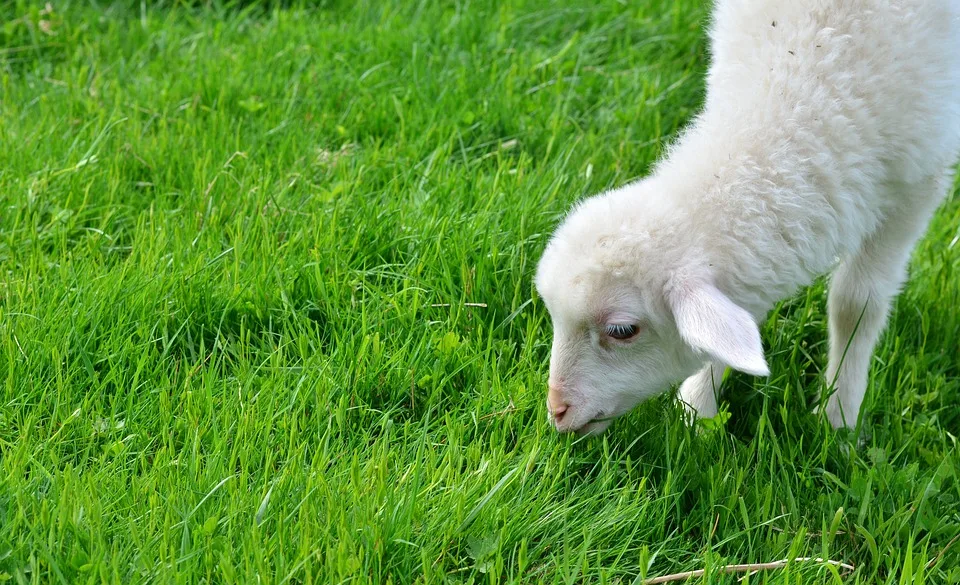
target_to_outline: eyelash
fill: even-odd
[[[628,324],[612,324],[605,327],[605,334],[613,339],[620,341],[627,341],[638,335],[639,329],[636,325]]]

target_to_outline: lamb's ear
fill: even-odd
[[[709,355],[711,359],[743,372],[760,376],[769,376],[769,369],[763,354],[762,344],[758,327],[751,315],[733,302],[713,285],[701,283],[685,283],[670,290],[669,300],[681,338],[692,347]]]

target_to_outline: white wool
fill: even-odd
[[[760,375],[767,373],[756,325],[776,303],[834,268],[829,301],[831,348],[827,385],[837,387],[826,410],[834,426],[855,424],[866,387],[870,358],[893,298],[902,284],[910,251],[948,189],[960,148],[960,0],[716,0],[710,28],[711,56],[705,106],[647,178],[583,201],[565,219],[548,244],[537,271],[536,284],[553,320],[554,336],[548,406],[559,430],[601,431],[609,422],[590,422],[623,414],[642,400],[689,376],[679,394],[693,409],[708,417],[716,410],[713,389],[726,365]],[[640,325],[640,333],[631,341],[612,340],[604,331],[611,319]]]

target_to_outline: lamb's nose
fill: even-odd
[[[560,421],[560,420],[568,409],[569,405],[560,398],[560,390],[558,385],[551,381],[549,384],[548,397],[548,408],[551,414],[556,421]]]

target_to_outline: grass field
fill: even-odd
[[[636,409],[599,438],[558,437],[547,423],[544,402],[551,327],[530,280],[546,238],[573,200],[640,176],[701,103],[707,54],[702,1],[346,0],[310,6],[190,6],[154,3],[28,2],[0,3],[0,581],[18,583],[638,583],[646,578],[705,567],[704,583],[736,583],[740,575],[719,575],[718,566],[814,556],[855,565],[855,571],[808,561],[749,577],[748,583],[960,583],[960,455],[960,197],[950,196],[914,256],[910,278],[876,356],[861,448],[853,449],[810,412],[826,362],[825,297],[822,282],[775,309],[763,331],[773,374],[765,380],[733,375],[722,417],[688,430],[669,393]]]

